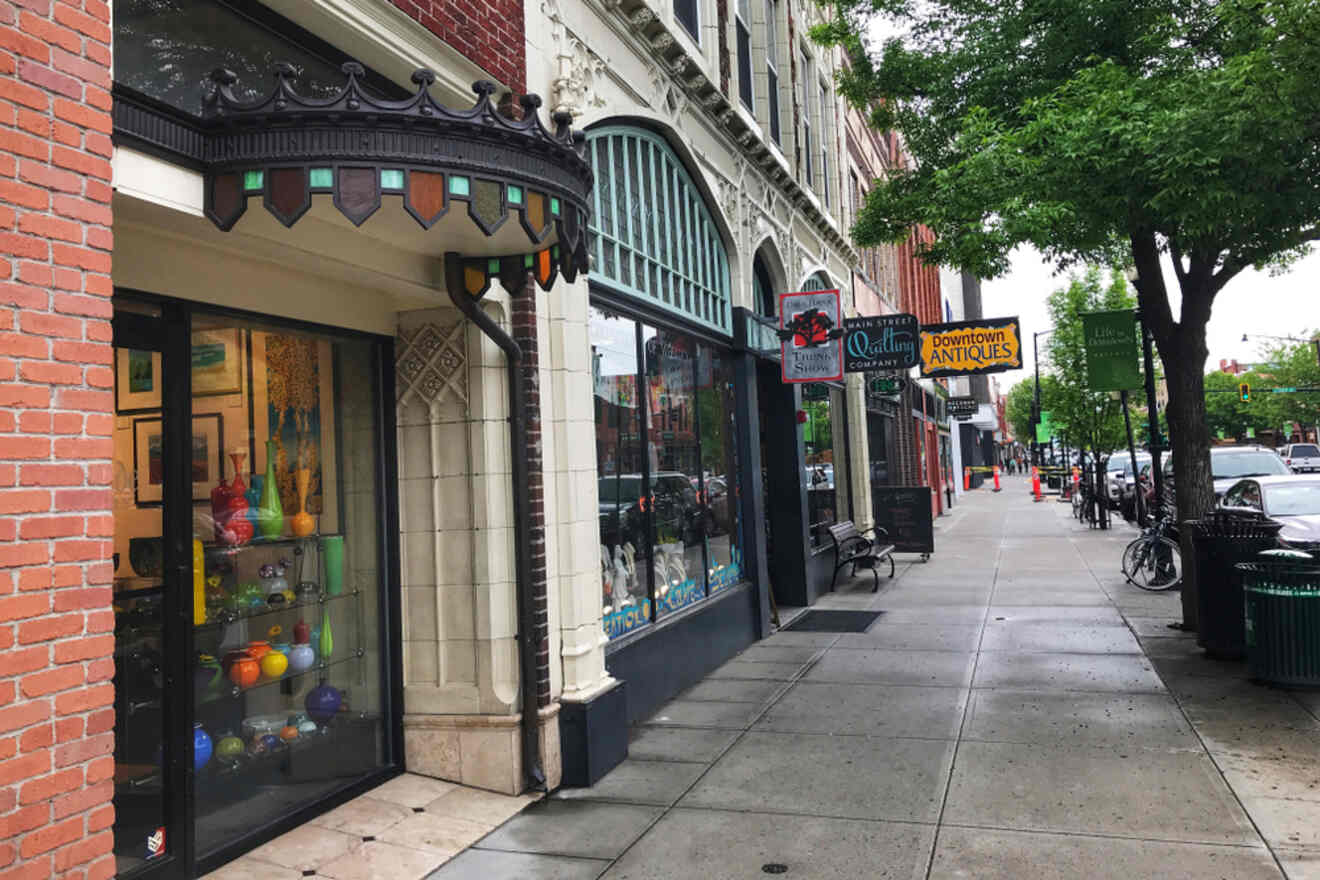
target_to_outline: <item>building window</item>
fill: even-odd
[[[832,141],[832,122],[831,105],[828,86],[822,82],[820,86],[820,125],[821,155],[820,184],[824,204],[827,209],[831,206],[829,168],[830,145]]]
[[[802,404],[806,417],[803,433],[806,471],[804,475],[808,494],[808,512],[810,539],[813,547],[825,546],[829,544],[828,527],[838,521],[837,498],[835,478],[836,440],[842,442],[842,391],[832,386],[819,383],[803,385]]]
[[[801,63],[800,80],[802,84],[801,93],[801,118],[803,133],[803,143],[804,177],[808,187],[814,187],[813,160],[814,147],[812,137],[813,114],[811,105],[812,89],[811,84],[813,80],[811,58],[804,49],[801,53]]]
[[[627,634],[741,580],[732,365],[720,351],[680,332],[648,326],[592,307],[589,328],[594,383],[604,628],[609,639]]]
[[[736,36],[739,89],[740,100],[749,111],[754,109],[751,53],[750,0],[738,0],[736,8]]]
[[[210,85],[210,72],[219,67],[229,68],[239,76],[232,89],[240,99],[250,101],[270,94],[272,67],[279,61],[293,65],[297,90],[306,97],[331,98],[343,88],[344,76],[339,68],[349,57],[273,14],[264,11],[259,17],[247,14],[216,0],[162,3],[157,0],[116,0],[114,7],[114,74],[116,83],[190,114],[201,115],[203,90]],[[409,93],[371,72],[365,79],[365,87],[385,98],[403,98]]]
[[[849,176],[850,217],[851,223],[856,223],[859,214],[860,196],[860,184],[855,171],[849,169]]]
[[[674,13],[675,17],[693,39],[700,44],[699,29],[699,0],[674,0]]]
[[[727,334],[731,326],[728,261],[723,242],[700,193],[668,144],[657,135],[633,127],[605,127],[588,133],[588,151],[596,182],[591,228],[595,236],[591,280]]]
[[[778,46],[778,0],[765,0],[766,32],[766,52],[768,111],[770,135],[776,145],[781,144],[781,137],[779,99],[779,82],[777,70]]]

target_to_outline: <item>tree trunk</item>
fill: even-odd
[[[1207,355],[1205,325],[1191,326],[1180,326],[1172,352],[1161,345],[1160,354],[1168,384],[1169,400],[1167,411],[1172,449],[1178,523],[1204,517],[1215,505],[1209,450],[1210,436],[1205,405],[1204,366]],[[1184,630],[1195,630],[1198,625],[1197,603],[1198,590],[1193,563],[1190,528],[1180,527],[1184,576],[1181,594]]]

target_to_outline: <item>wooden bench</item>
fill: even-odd
[[[852,565],[851,576],[855,577],[858,567],[868,569],[873,573],[874,584],[872,592],[878,592],[879,578],[876,566],[887,560],[889,564],[889,578],[893,578],[895,574],[895,565],[892,555],[895,548],[893,544],[882,543],[881,539],[887,538],[887,531],[878,527],[867,531],[873,534],[873,538],[868,539],[858,530],[852,521],[843,521],[828,527],[829,534],[834,543],[835,565],[831,586],[833,590],[839,571],[846,566]]]

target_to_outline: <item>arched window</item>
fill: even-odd
[[[836,289],[837,285],[832,284],[829,278],[824,271],[818,271],[808,278],[803,285],[803,291],[807,292]]]
[[[681,315],[726,334],[731,330],[728,259],[722,241],[700,193],[675,153],[661,137],[637,128],[613,126],[596,129],[588,133],[588,152],[595,176],[595,201],[591,227],[595,235],[590,279]]]

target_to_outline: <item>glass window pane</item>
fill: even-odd
[[[386,579],[379,566],[379,403],[373,342],[233,319],[197,316],[192,330],[192,516],[205,618],[195,624],[195,721],[210,741],[212,755],[197,772],[195,830],[198,853],[204,856],[254,828],[269,824],[383,767],[388,753],[385,647],[381,628]]]
[[[803,386],[802,401],[807,420],[804,426],[805,468],[804,478],[808,493],[808,519],[812,546],[828,545],[828,526],[836,523],[837,513],[835,482],[835,433],[832,415],[832,397],[841,397],[828,385],[814,383]]]
[[[699,29],[698,0],[674,0],[674,11],[675,17],[693,39],[700,42]]]
[[[638,369],[635,322],[614,317],[593,307],[588,317],[594,392],[603,614],[603,626],[608,637],[614,639],[646,624],[652,618],[646,564],[648,542],[639,437]]]
[[[653,549],[650,563],[653,571],[658,615],[672,612],[705,597],[704,541],[713,528],[710,512],[699,502],[702,490],[697,427],[695,374],[696,344],[690,336],[643,326],[648,418],[646,453],[650,468]]]
[[[208,0],[116,0],[114,7],[114,73],[116,82],[189,113],[201,115],[203,87],[209,84],[209,73],[217,67],[228,67],[239,76],[233,90],[240,99],[251,100],[268,95],[272,86],[271,70],[276,62],[290,62],[296,71],[295,88],[304,95],[323,98],[335,95],[346,81],[337,61],[324,57],[289,40],[225,4]],[[389,97],[401,96],[400,90],[392,89]]]
[[[731,358],[715,349],[701,345],[698,362],[698,400],[703,481],[702,501],[708,526],[706,548],[708,593],[713,594],[741,580],[740,517],[734,393],[733,363]]]

